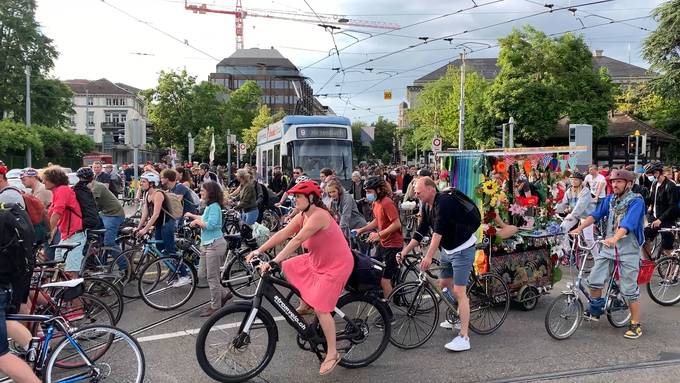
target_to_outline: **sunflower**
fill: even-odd
[[[492,180],[490,180],[483,183],[483,192],[488,195],[491,196],[495,195],[498,191],[499,188],[497,183]]]

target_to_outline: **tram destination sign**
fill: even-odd
[[[319,126],[315,127],[298,127],[296,132],[298,139],[305,138],[326,138],[347,139],[347,129],[343,127],[330,127]]]

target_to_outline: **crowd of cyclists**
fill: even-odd
[[[469,210],[462,194],[452,190],[448,171],[428,167],[361,165],[355,168],[350,183],[338,179],[331,168],[321,169],[319,182],[310,179],[299,166],[288,175],[275,165],[263,180],[253,167],[212,167],[208,164],[187,163],[180,166],[149,162],[139,169],[139,182],[135,181],[133,167],[97,163],[77,170],[78,183],[70,187],[66,171],[57,165],[41,169],[23,168],[20,177],[27,193],[9,185],[4,164],[0,164],[0,204],[19,206],[30,214],[39,205],[46,220],[31,224],[36,234],[36,262],[62,262],[67,278],[84,277],[91,233],[101,234],[103,265],[118,262],[123,251],[121,237],[123,225],[132,227],[131,238],[154,238],[156,248],[166,257],[181,257],[176,238],[184,227],[199,231],[201,251],[197,277],[206,279],[210,294],[210,303],[200,315],[210,318],[233,297],[221,281],[230,238],[224,228],[228,209],[239,212],[238,234],[250,244],[249,262],[275,253],[259,266],[261,274],[281,268],[286,279],[299,291],[301,300],[296,310],[299,315],[315,314],[325,336],[328,350],[318,372],[323,375],[330,373],[343,357],[335,349],[333,310],[353,271],[352,249],[362,252],[375,247],[372,256],[385,264],[378,287],[385,299],[389,298],[402,260],[416,248],[422,252],[420,268],[426,271],[438,254],[439,284],[458,307],[460,317],[441,323],[441,327],[455,330],[456,335],[444,348],[455,351],[469,350],[470,305],[466,290],[473,268],[480,214]],[[594,265],[587,280],[593,298],[584,315],[591,320],[597,320],[603,311],[602,287],[615,264],[620,268],[621,290],[633,314],[624,336],[632,340],[642,335],[638,277],[640,259],[653,257],[651,241],[661,235],[661,251],[668,255],[674,248],[674,234],[658,230],[675,226],[679,211],[678,170],[654,161],[639,169],[590,166],[587,173],[565,171],[558,185],[564,194],[555,207],[563,216],[563,233],[582,234],[589,243],[594,243],[596,233],[604,237],[602,249],[594,253]],[[5,338],[12,338],[26,349],[32,336],[28,328],[9,320],[0,327],[0,369],[18,382],[38,381],[30,368],[10,352]],[[30,312],[28,293],[29,277],[19,281],[0,281],[0,312]],[[519,178],[513,189],[520,195],[532,195],[532,184],[542,179],[540,174],[534,173]],[[180,267],[168,285],[177,288],[193,283],[189,270]],[[404,229],[404,207],[413,200],[420,207],[407,209],[419,222],[411,233]],[[255,244],[253,227],[263,223],[272,233],[267,240]],[[502,222],[493,222],[505,238],[514,234],[517,228]],[[126,216],[124,206],[127,202],[139,208],[133,220]],[[70,312],[65,320],[78,320],[84,315],[81,309]],[[426,237],[430,247],[420,249],[420,244]],[[365,243],[351,239],[365,237]]]

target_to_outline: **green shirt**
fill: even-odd
[[[105,184],[96,181],[92,181],[91,188],[96,203],[102,214],[108,216],[120,216],[125,217],[125,214],[122,205]]]

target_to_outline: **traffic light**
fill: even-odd
[[[505,146],[507,128],[507,124],[504,123],[504,124],[496,126],[496,131],[494,137],[494,142],[496,147],[500,148],[504,148]]]

